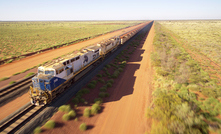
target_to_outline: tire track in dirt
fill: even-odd
[[[108,102],[104,104],[105,109],[99,116],[95,123],[95,127],[88,133],[95,134],[137,134],[141,133],[150,132],[151,125],[151,121],[146,119],[145,114],[146,108],[150,105],[151,99],[152,87],[151,82],[153,78],[151,65],[150,60],[150,54],[153,49],[152,45],[154,34],[154,25],[153,25],[148,35],[146,40],[143,45],[138,46],[136,50],[132,56],[125,69],[125,71],[117,85],[115,90],[113,94],[110,98]]]

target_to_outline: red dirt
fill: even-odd
[[[0,116],[0,120],[1,120],[13,113],[13,112],[17,110],[26,104],[30,101],[29,94],[27,93],[19,97],[13,101],[10,102],[1,107],[0,108],[1,113]]]
[[[57,113],[50,119],[56,121],[56,127],[51,130],[47,130],[43,128],[43,133],[80,133],[103,134],[107,134],[111,133],[116,134],[127,134],[125,133],[133,134],[138,134],[148,132],[150,132],[151,126],[151,120],[146,120],[145,114],[146,108],[150,105],[152,89],[153,89],[151,82],[153,78],[153,74],[150,61],[150,54],[153,49],[152,45],[154,34],[154,27],[153,25],[145,42],[138,46],[136,50],[127,63],[127,65],[124,70],[118,78],[114,80],[114,84],[112,88],[109,88],[107,92],[110,93],[110,97],[105,98],[100,113],[89,118],[84,117],[82,116],[83,112],[82,112],[87,106],[81,103],[75,110],[77,113],[78,121],[74,121],[74,118],[66,122],[62,121],[62,115],[65,113],[59,112]],[[88,101],[98,95],[98,91],[94,91],[95,89],[92,89],[90,95],[91,96],[84,96]],[[87,131],[83,132],[79,131],[79,127],[82,122],[86,123],[88,127]],[[98,88],[102,85],[97,85],[96,89]]]

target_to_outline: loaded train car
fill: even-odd
[[[117,49],[118,47],[119,46],[123,44],[132,37],[145,26],[145,24],[141,26],[128,32],[116,37],[113,37],[107,40],[103,41],[100,42],[92,46],[90,46],[84,49],[80,52],[76,54],[70,54],[63,58],[60,58],[52,62],[39,67],[38,66],[38,70],[37,75],[32,78],[33,87],[30,87],[30,91],[31,103],[34,105],[45,105],[51,102],[57,95],[58,94],[62,92],[80,77],[78,75],[88,70],[93,66],[102,61],[105,57],[107,55]]]

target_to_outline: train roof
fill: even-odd
[[[65,56],[66,57],[56,59],[56,60],[51,61],[53,62],[47,63],[44,65],[40,67],[45,69],[47,68],[48,69],[52,68],[50,69],[57,69],[63,67],[64,67],[63,62],[64,62],[73,58],[80,56],[80,54],[78,53],[74,53],[70,54]]]
[[[99,42],[98,45],[106,45],[111,43],[118,37],[116,36],[112,37],[112,38]]]

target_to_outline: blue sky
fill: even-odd
[[[183,20],[190,19],[221,19],[221,0],[0,0],[0,21],[11,21],[46,20],[175,20],[179,19]]]

